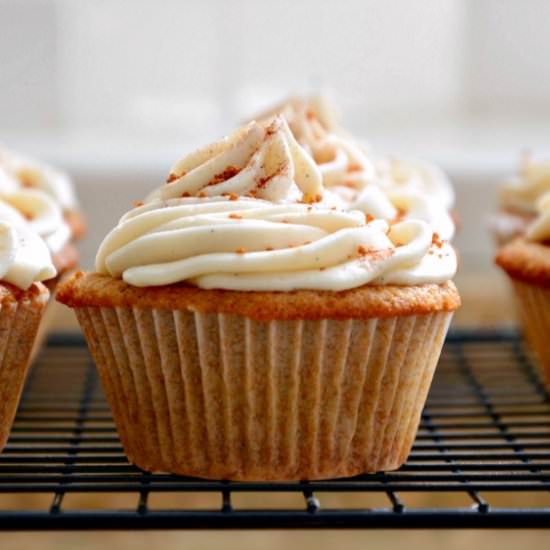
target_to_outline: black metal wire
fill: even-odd
[[[87,349],[80,335],[54,335],[32,369],[8,445],[0,457],[0,529],[131,529],[230,528],[339,528],[550,527],[550,402],[530,354],[524,351],[518,335],[512,331],[452,331],[445,346],[411,456],[399,471],[337,480],[270,483],[207,481],[178,476],[146,473],[127,463]],[[299,494],[301,507],[284,509],[269,507],[267,495],[277,493]],[[11,497],[22,492],[29,498],[51,494],[50,505],[27,510]],[[196,506],[197,493],[219,495],[219,505],[205,510]],[[254,493],[258,508],[241,509],[233,497],[238,493]],[[529,497],[536,505],[505,507],[498,496]],[[446,507],[436,504],[450,494],[464,497],[463,507]],[[123,494],[130,494],[131,506],[115,510],[110,502]],[[182,494],[188,500],[165,509],[155,503]],[[379,495],[378,505],[357,507],[357,499]],[[338,493],[338,506],[323,503],[326,493]],[[78,497],[77,506],[69,506],[70,497]],[[417,495],[413,505],[408,504],[411,495]]]

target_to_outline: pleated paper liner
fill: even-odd
[[[44,282],[43,284],[47,287],[50,292],[50,296],[35,338],[31,353],[31,364],[33,363],[44,344],[55,323],[56,313],[55,293],[60,284],[71,276],[75,269],[76,268],[72,267],[64,271],[54,278]]]
[[[539,359],[543,370],[547,388],[550,390],[550,288],[541,287],[514,279],[512,280],[514,288],[516,294],[522,321],[528,341],[534,350]]]
[[[448,312],[368,320],[256,321],[234,315],[155,309],[82,307],[75,309],[97,366],[125,450],[131,462],[148,471],[161,471],[200,477],[242,480],[272,480],[317,479],[396,469],[406,460],[413,443],[426,397],[452,315]]]
[[[30,362],[31,353],[43,313],[47,303],[49,294],[48,290],[41,285],[33,285],[29,291],[25,292],[18,301],[4,299],[0,305],[0,452],[6,444],[20,398]]]

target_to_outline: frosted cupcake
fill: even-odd
[[[439,168],[426,162],[415,160],[378,157],[340,129],[326,100],[296,97],[272,109],[285,118],[295,138],[317,163],[325,188],[324,203],[348,210],[360,210],[367,215],[390,222],[399,219],[419,219],[428,222],[441,239],[451,240],[455,232],[455,224],[449,213],[454,205],[454,192],[449,180]]]
[[[539,199],[537,206],[538,215],[528,226],[524,237],[518,237],[505,245],[498,251],[496,262],[509,276],[513,284],[519,307],[521,318],[530,343],[539,357],[544,370],[548,387],[550,388],[550,346],[548,342],[548,335],[550,331],[550,192]]]
[[[520,168],[517,175],[505,182],[499,189],[499,211],[492,219],[490,224],[496,243],[501,246],[519,236],[524,236],[529,226],[537,216],[536,202],[546,193],[550,191],[550,160],[537,160],[528,155],[524,155],[520,164]]]
[[[264,124],[251,124],[226,139],[190,154],[174,166],[165,185],[153,192],[143,205],[127,213],[103,241],[96,258],[96,273],[78,273],[60,287],[57,299],[75,309],[98,368],[125,451],[131,461],[143,469],[203,477],[248,480],[316,479],[395,469],[405,461],[414,440],[420,416],[452,314],[459,304],[459,296],[451,280],[457,267],[453,247],[433,239],[433,232],[426,222],[409,220],[390,225],[384,220],[368,221],[362,212],[324,207],[322,179],[316,164],[297,143],[282,118]]]
[[[57,274],[51,262],[49,251],[41,238],[25,224],[13,224],[5,214],[5,207],[0,204],[0,438],[0,451],[4,446],[8,437],[22,390],[30,360],[31,352],[43,313],[49,297],[49,291],[40,281],[48,280]]]

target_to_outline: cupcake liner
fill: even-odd
[[[156,309],[83,307],[75,309],[98,369],[125,450],[131,462],[148,471],[162,471],[201,477],[246,480],[316,479],[395,469],[406,460],[415,437],[421,413],[453,312],[368,320],[256,321],[234,315]]]
[[[550,333],[550,288],[541,287],[514,279],[512,280],[517,299],[521,319],[528,342],[534,350],[540,361],[543,370],[547,388],[550,390],[550,347],[548,342],[548,338]]]
[[[47,302],[48,294],[47,289],[43,288],[32,297],[28,294],[18,301],[4,300],[0,307],[0,452],[6,444],[20,398],[30,362],[30,356],[43,312]]]

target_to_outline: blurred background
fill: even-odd
[[[461,257],[459,284],[466,304],[457,317],[458,323],[503,323],[512,318],[506,285],[492,266],[493,245],[485,224],[496,207],[496,185],[517,170],[520,153],[526,149],[544,154],[550,151],[550,42],[548,38],[550,3],[546,0],[352,0],[279,0],[275,2],[204,0],[0,0],[0,142],[65,168],[73,177],[91,228],[82,248],[85,268],[91,266],[100,239],[130,205],[163,180],[173,162],[190,149],[227,133],[244,119],[292,93],[327,92],[339,108],[342,125],[379,150],[419,156],[438,163],[454,181],[462,226],[456,241]],[[450,548],[479,543],[487,547],[516,548],[522,541],[514,535],[448,533],[441,535],[415,534],[408,539],[410,547],[443,544]],[[368,539],[361,535],[317,537],[277,533],[270,538],[260,533],[243,535],[239,543],[273,548],[299,541],[301,546],[345,543],[349,549]],[[118,544],[131,540],[134,549],[165,541],[167,547],[207,548],[229,539],[225,536],[158,534],[113,536],[109,540]],[[8,541],[15,549],[39,540],[43,548],[54,548],[60,539],[86,549],[102,539],[99,533],[88,538],[13,536]],[[367,540],[390,545],[399,540],[398,534],[378,533]],[[545,543],[544,534],[531,533],[530,543]]]

